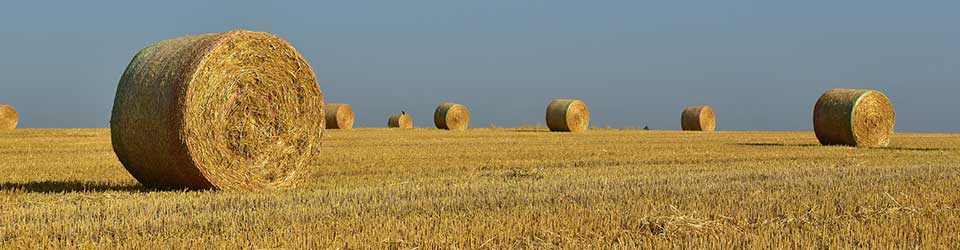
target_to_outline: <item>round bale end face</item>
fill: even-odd
[[[870,91],[862,96],[856,105],[853,114],[852,123],[854,134],[858,146],[867,147],[885,147],[889,145],[895,129],[895,113],[892,105],[887,96],[880,92],[876,91]]]
[[[841,145],[865,147],[883,147],[888,146],[894,132],[895,120],[895,114],[891,102],[883,93],[874,90],[854,89],[831,89],[824,93],[818,100],[814,108],[814,129],[819,142],[824,145]]]
[[[546,111],[546,119],[547,125],[550,131],[563,132],[582,132],[587,130],[589,126],[590,116],[590,112],[586,104],[582,100],[568,99],[556,99],[549,104]]]
[[[452,130],[456,130],[460,131],[465,130],[468,128],[470,120],[470,114],[468,109],[464,105],[453,103],[443,103],[437,107],[435,113],[434,120],[435,124],[438,129]]]
[[[111,118],[111,131],[114,149],[123,166],[144,186],[165,189],[209,189],[242,190],[283,189],[294,187],[303,182],[309,170],[319,159],[323,125],[323,96],[312,69],[297,51],[283,39],[266,33],[239,30],[222,33],[188,36],[162,41],[142,49],[130,63],[120,80]]]
[[[19,116],[15,108],[9,105],[0,105],[0,130],[12,130],[17,128],[19,121]]]

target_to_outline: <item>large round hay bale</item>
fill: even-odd
[[[682,130],[687,131],[715,131],[716,125],[715,114],[712,108],[706,104],[701,106],[694,106],[685,108],[682,113],[681,122]]]
[[[546,122],[550,131],[567,132],[581,132],[588,129],[590,118],[590,113],[586,104],[582,100],[568,99],[554,99],[548,106],[546,112]]]
[[[323,108],[325,117],[326,129],[352,129],[354,122],[354,114],[352,108],[349,104],[335,103],[331,103],[327,104],[324,104]]]
[[[894,132],[895,122],[895,113],[892,105],[888,97],[879,91],[860,89],[831,89],[823,94],[815,104],[813,121],[816,135],[822,145],[842,145],[872,147],[884,147],[888,145]]]
[[[279,37],[266,33],[239,30],[222,33],[194,35],[161,41],[141,49],[130,63],[120,79],[111,118],[111,130],[113,147],[121,163],[143,186],[168,189],[208,189],[249,190],[290,188],[300,183],[319,159],[322,135],[324,127],[323,97],[313,70],[295,48]]]
[[[389,116],[388,123],[388,127],[391,128],[413,128],[413,120],[409,115],[405,114],[398,114],[390,117]]]
[[[440,129],[453,130],[464,130],[468,128],[470,120],[470,113],[466,106],[460,104],[447,102],[439,105],[435,112],[434,119],[436,127]]]
[[[16,129],[19,121],[19,117],[16,109],[9,105],[4,105],[0,104],[0,130],[9,130]]]

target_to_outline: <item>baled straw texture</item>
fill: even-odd
[[[16,129],[19,121],[19,117],[16,109],[9,105],[0,105],[0,130],[9,130]]]
[[[894,133],[895,121],[895,112],[889,99],[881,92],[873,90],[857,89],[831,89],[823,94],[815,105],[813,121],[816,135],[822,145],[842,145],[868,147],[883,147],[888,146]]]
[[[468,128],[470,120],[470,113],[466,106],[460,104],[447,102],[439,105],[435,112],[434,120],[437,128],[449,130],[464,130]]]
[[[687,131],[715,131],[716,125],[715,114],[712,108],[706,104],[701,106],[694,106],[685,108],[682,113],[681,122],[682,130]]]
[[[187,36],[159,42],[144,48],[131,61],[120,80],[111,117],[111,128],[113,147],[120,161],[135,178],[147,187],[170,189],[216,189],[239,190],[280,189],[293,187],[302,182],[310,167],[318,161],[324,124],[322,94],[313,71],[301,55],[283,39],[267,33],[238,30],[224,33]]]
[[[404,129],[409,128],[413,128],[413,121],[411,117],[409,115],[405,114],[398,114],[390,117],[389,116],[388,123],[388,127],[391,128],[400,128]]]
[[[354,120],[354,113],[351,106],[349,104],[335,103],[331,103],[325,104],[323,108],[325,117],[326,129],[349,129],[353,128]]]
[[[548,106],[546,112],[546,119],[547,125],[550,131],[567,132],[581,132],[587,130],[588,126],[589,126],[590,114],[588,107],[583,101],[572,99],[554,99]]]

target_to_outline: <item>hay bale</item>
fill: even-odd
[[[470,113],[466,106],[460,104],[447,102],[439,105],[435,112],[434,118],[435,124],[438,129],[455,130],[463,130],[467,129],[470,121]]]
[[[4,105],[0,104],[0,130],[9,130],[16,129],[19,121],[19,117],[16,109],[9,105]]]
[[[409,115],[405,114],[398,114],[390,117],[389,116],[388,123],[388,127],[391,128],[402,128],[404,129],[409,128],[413,128],[413,121],[411,117]]]
[[[589,126],[590,114],[588,107],[583,101],[572,99],[554,99],[548,106],[546,112],[546,119],[547,125],[550,131],[567,132],[581,132],[587,130],[588,126]]]
[[[194,35],[161,41],[141,49],[127,67],[120,80],[111,117],[112,146],[124,167],[144,186],[167,189],[209,189],[250,190],[291,188],[303,182],[310,168],[318,162],[324,124],[323,97],[313,70],[295,48],[279,37],[266,33],[239,30],[222,33]]]
[[[705,105],[700,106],[694,106],[685,108],[682,113],[681,122],[682,130],[687,131],[715,131],[716,125],[715,114],[711,106]]]
[[[894,132],[895,122],[895,112],[889,99],[881,92],[873,90],[859,89],[831,89],[823,94],[815,104],[813,121],[816,135],[822,145],[843,145],[869,147],[884,147],[888,145]]]
[[[331,103],[329,104],[324,104],[323,108],[325,117],[326,129],[352,129],[354,122],[354,114],[352,108],[349,104],[335,103]]]

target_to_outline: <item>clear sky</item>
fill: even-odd
[[[107,127],[118,78],[137,50],[153,42],[184,35],[242,29],[270,32],[289,40],[313,66],[328,101],[353,104],[358,127],[384,127],[388,116],[401,110],[414,115],[416,126],[432,127],[432,112],[443,100],[466,104],[472,111],[472,127],[509,126],[543,123],[546,105],[553,98],[580,98],[590,106],[593,126],[679,129],[680,112],[686,105],[711,104],[717,112],[719,130],[812,130],[812,107],[821,93],[832,87],[872,88],[884,91],[895,104],[898,131],[960,132],[960,99],[960,1],[819,0],[805,1],[743,0],[709,1],[529,1],[507,0],[463,1],[348,1],[7,1],[0,5],[0,102],[14,105],[21,115],[21,127]]]

